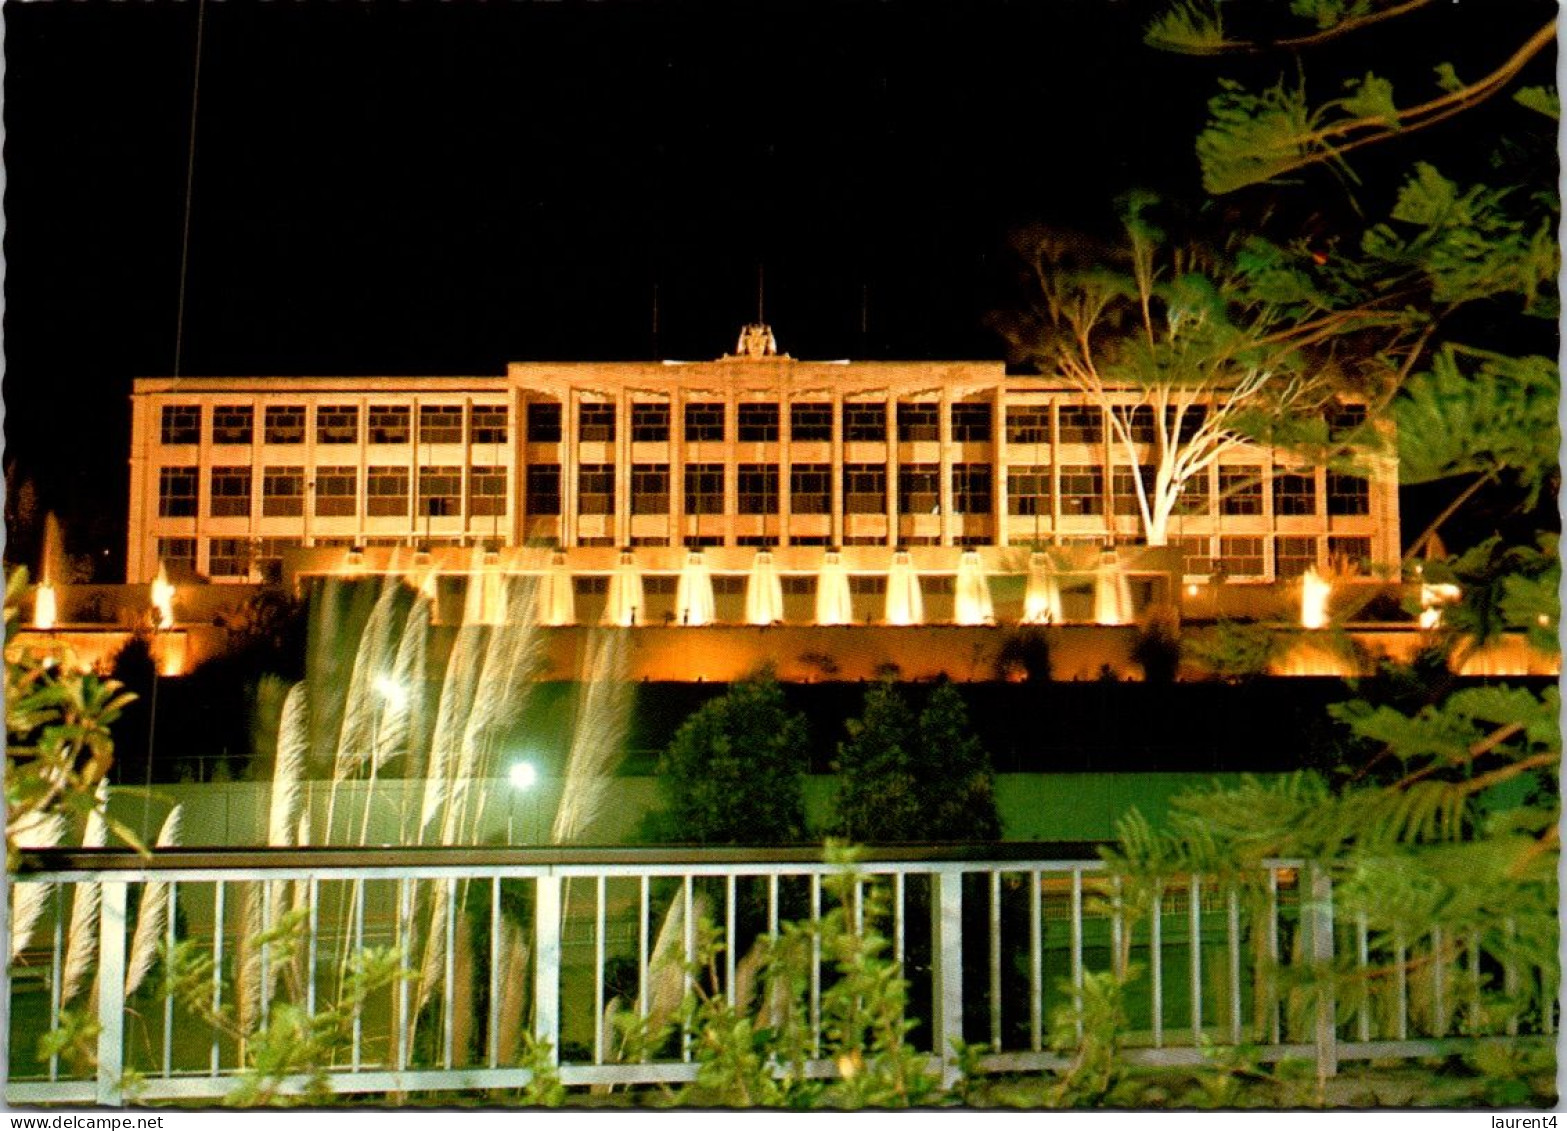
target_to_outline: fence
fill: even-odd
[[[1481,986],[1494,974],[1509,994],[1540,971],[1489,970],[1477,940],[1385,938],[1336,915],[1327,874],[1288,860],[1243,877],[1170,876],[1135,895],[1096,860],[1019,856],[992,845],[982,851],[890,850],[847,868],[811,851],[564,849],[160,850],[154,859],[113,851],[44,850],[27,854],[12,899],[43,908],[10,972],[9,1102],[122,1104],[131,1078],[137,1102],[216,1099],[232,1089],[244,1067],[244,1038],[223,1017],[253,1029],[284,1001],[311,1013],[342,999],[351,955],[371,946],[397,946],[405,974],[353,1006],[350,1038],[326,1077],[337,1093],[481,1092],[524,1087],[532,1073],[519,1063],[524,1018],[567,1085],[671,1084],[695,1078],[689,1034],[678,1033],[656,1050],[628,1050],[614,1016],[668,1013],[690,983],[704,923],[723,941],[705,978],[732,1003],[751,999],[753,947],[788,921],[819,923],[834,906],[860,926],[870,883],[886,891],[881,929],[907,980],[916,1041],[949,1083],[957,1077],[953,1042],[986,1043],[979,1072],[1041,1071],[1067,1063],[1051,1040],[1052,1017],[1070,1025],[1089,972],[1143,968],[1128,984],[1123,1048],[1130,1063],[1200,1065],[1215,1047],[1244,1047],[1260,1061],[1308,1058],[1327,1076],[1344,1060],[1428,1057],[1471,1048],[1478,1039],[1552,1033],[1552,1009],[1494,1016],[1481,1006]],[[158,941],[210,965],[211,1010],[193,1019],[148,961]],[[38,1039],[85,1009],[99,1026],[85,1056],[58,1048],[38,1059]],[[813,1024],[835,973],[816,943],[807,997]],[[294,908],[298,940],[262,935]],[[834,1063],[818,1055],[808,1071],[832,1076]],[[1378,989],[1344,996],[1339,986],[1374,983]],[[97,931],[81,930],[95,904]]]

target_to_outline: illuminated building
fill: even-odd
[[[1098,405],[1056,379],[1008,374],[1001,362],[809,362],[778,353],[767,327],[746,327],[735,353],[709,362],[514,363],[504,376],[452,378],[198,378],[137,380],[134,395],[128,582],[147,583],[160,567],[221,583],[278,580],[286,556],[301,573],[340,568],[348,555],[374,566],[398,546],[443,569],[466,570],[475,547],[508,552],[516,568],[566,570],[575,581],[577,623],[600,620],[617,567],[641,573],[647,607],[634,610],[635,624],[678,623],[675,589],[694,549],[713,578],[716,620],[742,622],[759,549],[778,576],[784,622],[812,623],[817,579],[832,550],[854,591],[853,621],[886,623],[879,610],[897,559],[920,579],[924,623],[970,623],[955,606],[965,549],[971,576],[1017,579],[1015,596],[1001,583],[990,617],[1021,620],[1032,549],[1049,551],[1053,568],[1080,572],[1087,592],[1106,546],[1119,547],[1116,567],[1153,580],[1157,599],[1180,600],[1180,580],[1271,583],[1318,570],[1396,571],[1399,551],[1396,471],[1387,460],[1367,479],[1296,465],[1263,446],[1237,445],[1188,483],[1170,527],[1171,553],[1144,552],[1134,479]]]

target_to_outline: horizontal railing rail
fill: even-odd
[[[50,849],[25,852],[12,886],[14,915],[35,917],[10,968],[9,1100],[14,1103],[125,1102],[194,1100],[224,1097],[246,1076],[250,1043],[280,1002],[312,1014],[348,1000],[350,957],[368,947],[395,947],[401,976],[354,1002],[349,1034],[320,1079],[340,1094],[468,1093],[523,1088],[543,1062],[567,1084],[611,1088],[695,1080],[692,1033],[679,1030],[677,1004],[697,979],[737,1009],[756,1009],[759,945],[790,921],[819,925],[835,907],[858,929],[865,923],[864,885],[880,885],[885,909],[875,924],[907,981],[915,1044],[949,1085],[957,1079],[959,1045],[985,1045],[976,1070],[993,1073],[1061,1068],[1072,1051],[1050,1043],[1052,1016],[1083,1034],[1081,1004],[1089,974],[1143,972],[1123,985],[1127,1028],[1118,1036],[1131,1064],[1201,1065],[1216,1047],[1242,1049],[1260,1061],[1309,1058],[1325,1078],[1344,1060],[1427,1057],[1474,1047],[1476,1041],[1551,1035],[1553,1012],[1492,1022],[1480,1002],[1482,953],[1474,940],[1382,938],[1357,917],[1336,916],[1328,873],[1300,861],[1271,861],[1246,876],[1174,875],[1156,881],[1139,904],[1089,845],[989,845],[863,849],[853,862],[822,848],[580,848],[160,849],[148,856],[117,850]],[[823,1003],[837,973],[816,935],[805,1007],[818,1038],[808,1073],[831,1077],[838,1068],[819,1043]],[[195,1013],[156,968],[177,945],[210,981],[210,996]],[[1337,998],[1334,964],[1352,973],[1388,969],[1375,992]],[[97,1029],[89,1047],[57,1039],[36,1059],[42,1035],[67,1031],[85,1015]],[[627,1024],[668,1021],[673,1031],[650,1049],[626,1040]],[[1540,972],[1508,968],[1495,973],[1509,994]],[[270,1083],[286,1093],[311,1083],[304,1069]],[[720,944],[696,973],[703,924]]]

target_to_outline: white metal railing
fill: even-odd
[[[182,940],[212,962],[212,1013],[234,1010],[242,993],[258,999],[261,1023],[276,999],[314,1011],[341,993],[345,956],[368,946],[399,946],[405,975],[355,1009],[348,1046],[327,1072],[331,1089],[348,1094],[522,1088],[532,1076],[517,1053],[524,1020],[566,1085],[634,1085],[694,1079],[687,1033],[637,1060],[623,1060],[611,1012],[649,1014],[688,980],[701,920],[720,932],[715,989],[733,1001],[746,991],[743,955],[785,920],[821,921],[844,866],[807,850],[321,850],[164,851],[151,860],[126,853],[50,851],[29,854],[12,893],[44,884],[46,908],[10,971],[9,1102],[122,1104],[129,1070],[140,1101],[223,1097],[244,1068],[242,1042],[183,1013],[156,970],[126,999],[126,966],[151,933],[139,920],[149,884],[165,884],[167,916],[152,924],[167,948]],[[885,851],[853,865],[854,882],[886,884],[891,954],[909,981],[915,1037],[950,1084],[957,1074],[953,1042],[986,1043],[981,1072],[1044,1070],[1066,1062],[1049,1044],[1049,1019],[1081,993],[1087,971],[1138,964],[1146,973],[1128,983],[1125,1055],[1133,1063],[1200,1064],[1214,1046],[1245,1046],[1262,1061],[1307,1057],[1329,1076],[1343,1059],[1418,1057],[1453,1051],[1484,1035],[1479,944],[1461,940],[1373,938],[1364,921],[1336,921],[1327,873],[1285,860],[1239,882],[1195,875],[1166,878],[1141,914],[1130,915],[1119,881],[1094,859],[1001,858],[1000,845],[983,851]],[[73,908],[99,900],[92,984],[64,1001],[61,973],[71,961]],[[40,1038],[85,1009],[98,1024],[92,1057],[34,1056]],[[1380,963],[1395,972],[1385,992],[1338,1003],[1332,977],[1304,977],[1337,965],[1352,974]],[[249,942],[298,906],[303,933],[296,947]],[[833,972],[818,950],[809,977],[809,1014],[815,1023]],[[1509,992],[1537,973],[1508,969],[1499,974]],[[1554,1017],[1544,1008],[1533,1030],[1549,1037]],[[1495,1036],[1520,1035],[1516,1013]],[[833,1063],[819,1059],[809,1071],[830,1076]]]

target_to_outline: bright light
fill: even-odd
[[[395,709],[402,709],[408,703],[408,689],[389,676],[383,675],[374,679],[373,689]]]
[[[522,761],[513,764],[510,768],[508,777],[512,786],[519,790],[527,790],[537,781],[537,768],[530,762]]]
[[[1328,603],[1331,592],[1331,582],[1318,576],[1314,568],[1308,567],[1302,577],[1301,612],[1300,618],[1302,627],[1309,630],[1325,629],[1329,622]]]
[[[1186,587],[1186,592],[1188,596],[1194,597],[1198,595],[1199,589],[1198,585],[1195,583],[1189,583]]]
[[[176,588],[170,583],[164,565],[160,562],[158,571],[151,587],[151,601],[154,612],[155,629],[170,629],[174,622],[172,606]]]
[[[55,628],[57,620],[57,601],[54,587],[47,581],[38,585],[35,591],[33,625],[34,629],[47,630]]]

